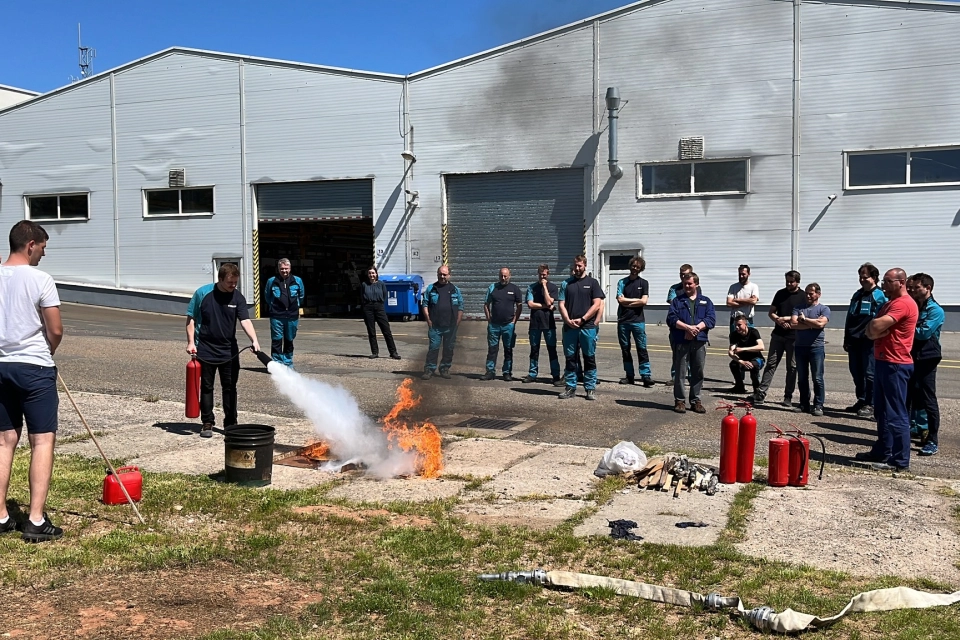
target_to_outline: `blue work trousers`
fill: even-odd
[[[873,340],[865,339],[850,339],[847,352],[849,370],[854,382],[857,400],[862,404],[872,405],[874,396],[874,375],[875,365]]]
[[[440,354],[442,343],[442,356],[439,366],[440,371],[448,371],[452,365],[453,357],[457,334],[457,326],[447,327],[440,327],[433,325],[428,328],[428,337],[429,345],[425,365],[425,371],[434,372],[437,370],[437,361]]]
[[[557,349],[556,333],[556,329],[530,329],[528,335],[530,346],[530,353],[529,376],[535,379],[538,375],[538,367],[541,338],[545,341],[550,363],[550,367],[551,375],[554,380],[558,380],[560,376],[560,368]]]
[[[637,371],[642,378],[651,378],[652,374],[647,347],[647,340],[644,322],[636,323],[622,322],[617,325],[618,340],[622,353],[624,370],[627,378],[632,381],[636,378],[631,351],[631,335],[636,345],[638,358]]]
[[[495,372],[500,343],[503,342],[504,356],[502,370],[503,374],[512,374],[513,352],[516,342],[515,323],[500,324],[488,323],[487,332],[488,349],[486,365],[487,372]]]
[[[595,358],[598,333],[597,328],[573,328],[564,326],[562,332],[562,340],[566,362],[565,373],[565,382],[567,387],[577,387],[577,349],[579,345],[583,360],[583,367],[584,389],[591,390],[596,388],[598,378],[597,371],[596,356]]]
[[[799,400],[800,408],[807,412],[814,407],[822,408],[825,401],[824,368],[825,353],[824,346],[795,346],[795,355],[798,379]],[[810,388],[811,376],[813,384],[813,402],[811,406]]]
[[[293,355],[294,347],[293,342],[296,336],[298,327],[298,318],[289,319],[285,318],[270,318],[271,338],[271,356],[274,361],[291,367],[293,363]]]
[[[875,365],[874,394],[874,414],[877,424],[878,440],[872,452],[879,459],[897,467],[908,467],[910,460],[910,423],[907,405],[907,393],[910,380],[914,370],[914,364],[898,364],[876,359]]]

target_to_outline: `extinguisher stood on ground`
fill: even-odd
[[[793,428],[796,434],[789,434],[791,439],[789,443],[789,461],[788,482],[789,486],[803,487],[807,485],[809,472],[809,464],[810,444],[807,435],[820,441],[823,455],[818,479],[822,479],[823,470],[825,462],[825,447],[823,439],[819,436],[812,434],[806,434],[797,428]]]
[[[782,487],[787,486],[789,479],[789,461],[790,441],[780,429],[774,426],[775,431],[767,431],[767,433],[775,433],[778,435],[769,441],[768,472],[768,485],[774,487]]]
[[[200,417],[200,403],[201,365],[195,354],[186,365],[186,387],[185,410],[185,416],[192,419]]]
[[[721,425],[719,481],[725,484],[734,484],[737,480],[738,440],[739,436],[737,419],[733,412],[733,405],[727,404],[717,408],[726,408],[728,413],[722,420]]]
[[[745,415],[740,419],[739,425],[737,463],[736,482],[741,483],[751,483],[753,479],[753,473],[757,422],[752,413],[752,408],[748,403]]]

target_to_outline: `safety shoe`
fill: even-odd
[[[865,418],[874,418],[874,409],[872,405],[863,405],[857,412],[857,416]]]
[[[213,424],[206,423],[201,426],[201,429],[198,435],[202,438],[211,438],[213,435]]]
[[[502,379],[507,382],[510,382],[514,380],[514,379],[511,373],[506,373],[506,372],[502,374]]]
[[[375,359],[379,358],[379,354],[375,353],[368,356],[369,359]]]
[[[451,379],[451,376],[452,377],[448,370],[444,369],[439,371],[439,376],[443,379]]]
[[[892,472],[909,473],[909,467],[902,467],[884,462],[876,462],[871,465],[872,469],[876,471],[887,472]]]
[[[25,542],[36,543],[60,539],[63,534],[62,528],[54,526],[45,512],[43,515],[43,521],[41,525],[36,525],[28,518],[23,524],[21,537]]]
[[[759,394],[755,393],[747,399],[755,406],[763,405],[765,402],[764,396],[759,395]]]
[[[586,390],[586,399],[590,401],[592,401],[596,400],[595,391],[591,389],[590,390]]]
[[[529,375],[528,375],[521,379],[521,382],[525,384],[528,383],[533,383],[537,382],[537,378]]]
[[[785,399],[780,402],[779,404],[784,407],[791,408],[792,408],[792,399],[785,398]]]
[[[681,400],[675,400],[674,412],[682,414],[686,412],[685,402]]]
[[[487,371],[481,378],[481,380],[488,381],[494,380],[496,376],[495,377],[495,373],[491,371]]]
[[[863,451],[855,453],[854,458],[855,460],[863,462],[869,462],[873,463],[878,462],[883,462],[885,458],[884,456],[876,454],[871,451]]]
[[[823,408],[818,406],[815,406],[810,414],[817,417],[823,416]]]
[[[938,453],[938,444],[931,442],[927,442],[919,452],[919,455],[924,456],[930,456],[934,455]]]
[[[12,532],[17,530],[17,525],[16,521],[12,517],[8,515],[8,519],[5,523],[0,523],[0,534]]]
[[[845,408],[844,411],[847,412],[857,413],[865,404],[863,401],[857,400],[854,404]]]
[[[619,384],[624,385],[631,385],[635,384],[635,382],[634,378],[626,377],[619,379]]]
[[[433,372],[431,371],[424,371],[424,372],[421,377],[422,380],[428,380],[432,378]]]
[[[642,380],[643,386],[646,388],[650,388],[656,385],[652,377],[646,376],[642,378]]]
[[[702,404],[701,400],[695,400],[692,406],[692,409],[695,413],[702,414],[706,413],[706,408]]]
[[[568,386],[563,392],[558,395],[558,399],[570,399],[575,397],[576,393],[576,387],[570,387]]]
[[[793,413],[809,413],[810,411],[810,407],[802,405],[797,405],[792,408]]]
[[[390,354],[390,358],[396,360],[401,360],[402,358],[402,356],[398,353],[393,353],[395,354]]]
[[[566,386],[565,380],[561,378],[555,378],[552,383],[554,387],[561,387]]]

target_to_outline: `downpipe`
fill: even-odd
[[[615,87],[609,87],[606,91],[605,101],[608,112],[608,165],[611,177],[615,179],[621,178],[623,174],[623,169],[619,166],[617,157],[618,139],[618,114],[621,102],[618,89]]]

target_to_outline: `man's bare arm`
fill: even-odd
[[[59,305],[54,307],[42,307],[41,312],[43,323],[43,328],[46,339],[50,348],[51,355],[54,355],[58,347],[62,340],[63,330],[61,314]]]

